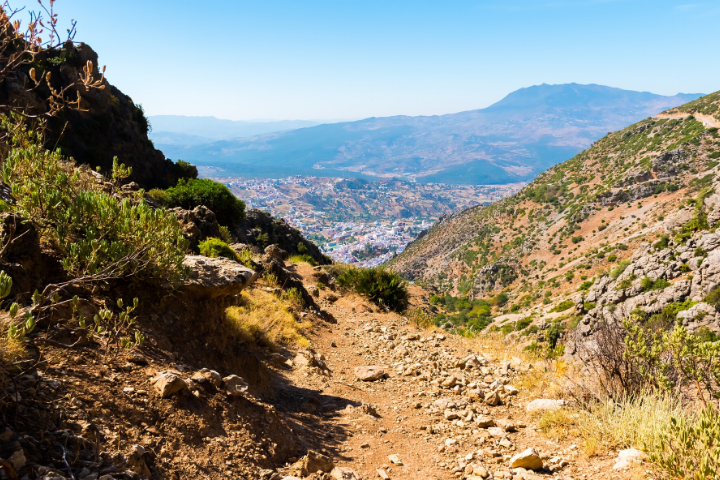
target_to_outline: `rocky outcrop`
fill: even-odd
[[[184,265],[189,268],[189,275],[178,288],[182,293],[203,298],[211,298],[226,297],[239,294],[243,289],[255,280],[257,274],[252,270],[235,261],[223,257],[211,258],[200,256],[186,256]]]
[[[474,282],[473,287],[472,294],[474,298],[481,298],[489,292],[497,289],[501,289],[511,283],[517,278],[518,274],[516,267],[507,263],[497,262],[483,267],[477,275]]]
[[[104,79],[104,89],[81,89],[82,102],[81,109],[67,109],[49,119],[45,135],[46,145],[60,147],[65,155],[73,158],[79,164],[87,164],[93,169],[99,166],[105,175],[111,171],[114,157],[133,169],[128,181],[135,181],[146,189],[157,187],[164,188],[174,185],[183,173],[180,168],[154,147],[147,134],[150,128],[141,106]],[[36,56],[34,64],[50,75],[53,87],[58,90],[77,81],[88,61],[95,67],[95,80],[100,78],[98,56],[87,44],[67,42],[62,48],[45,50]],[[26,69],[17,69],[8,75],[0,85],[0,103],[25,107],[30,114],[40,114],[49,111],[47,87],[32,89],[26,87],[32,83]],[[74,87],[66,94],[67,98],[75,99],[76,93]]]
[[[695,302],[692,306],[677,313],[677,317],[692,332],[702,327],[720,333],[720,316],[714,307],[702,302],[705,296],[720,285],[720,233],[699,233],[684,242],[678,244],[669,239],[667,248],[658,249],[649,244],[645,244],[636,250],[632,257],[630,265],[615,280],[607,276],[600,278],[577,303],[576,307],[580,312],[587,303],[596,305],[586,313],[578,326],[574,340],[568,344],[567,352],[572,355],[580,348],[591,346],[598,328],[604,321],[618,325],[635,314],[650,316],[661,312],[670,304],[688,301]],[[663,288],[649,287],[649,280],[655,284],[668,285]]]
[[[330,259],[324,256],[313,242],[306,240],[302,235],[300,231],[290,226],[282,219],[277,219],[262,211],[253,209],[246,212],[246,217],[232,233],[242,243],[252,247],[256,247],[262,250],[271,245],[275,245],[290,255],[303,254],[308,254],[318,263],[324,265],[332,263]]]
[[[191,210],[187,210],[180,208],[173,208],[169,210],[175,214],[183,230],[183,234],[190,244],[192,250],[196,251],[200,242],[209,237],[220,237],[219,225],[215,215],[210,209],[204,206],[198,206]]]

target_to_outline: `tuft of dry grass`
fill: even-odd
[[[683,417],[689,419],[694,416],[692,412],[683,407],[677,399],[669,395],[649,392],[616,403],[609,399],[593,403],[584,409],[575,407],[545,412],[539,420],[538,425],[543,432],[550,437],[573,437],[581,439],[583,452],[589,456],[598,455],[613,450],[628,448],[634,448],[649,451],[659,448],[659,436],[668,430],[672,417],[678,418]]]
[[[292,311],[293,298],[287,299],[278,297],[270,293],[260,290],[242,291],[241,298],[241,305],[226,309],[226,323],[231,329],[247,342],[272,348],[281,345],[294,345],[302,347],[308,347],[310,342],[302,333],[311,327],[311,323],[298,321]]]
[[[27,357],[27,351],[23,341],[8,338],[6,332],[0,330],[0,387],[4,386],[5,382],[5,378],[8,374],[13,369],[15,362]]]

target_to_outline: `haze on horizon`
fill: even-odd
[[[109,2],[82,0],[58,0],[56,7],[63,30],[73,17],[79,22],[76,40],[90,44],[100,55],[100,63],[108,66],[107,78],[144,107],[148,115],[212,116],[234,120],[313,120],[352,119],[398,115],[437,115],[487,107],[515,90],[537,84],[590,83],[666,95],[715,91],[719,88],[720,64],[712,52],[720,10],[718,2],[703,1],[692,3],[667,0],[511,0],[440,2],[436,1],[354,2],[270,0],[262,1],[210,0],[201,4],[166,0]],[[36,1],[23,0],[12,5],[36,8]]]

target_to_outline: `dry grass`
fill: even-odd
[[[24,342],[13,339],[8,339],[6,331],[0,331],[0,387],[4,386],[5,382],[5,378],[13,369],[14,363],[23,358],[27,357],[27,353]]]
[[[287,299],[278,297],[270,293],[260,290],[242,291],[241,306],[231,307],[226,310],[226,321],[229,327],[238,334],[247,342],[272,348],[282,345],[291,345],[305,347],[309,346],[309,342],[302,332],[311,328],[311,323],[298,321],[292,311],[292,303],[297,301],[293,298]]]
[[[563,360],[544,360],[528,351],[524,351],[521,345],[511,341],[500,333],[496,332],[485,334],[466,340],[469,348],[491,361],[497,362],[510,361],[515,367],[520,369],[521,373],[513,383],[521,392],[532,397],[562,398],[565,388],[568,366]]]
[[[545,412],[537,424],[548,437],[561,438],[573,437],[581,440],[583,452],[589,456],[598,455],[609,451],[631,447],[649,451],[658,448],[658,440],[661,433],[667,430],[672,417],[693,417],[692,413],[684,408],[677,399],[669,395],[649,393],[617,403],[608,400],[591,404],[587,409],[571,408]]]

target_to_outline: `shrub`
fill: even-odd
[[[700,480],[701,479],[717,478],[720,473],[720,413],[714,405],[710,404],[704,407],[696,420],[687,419],[685,415],[672,416],[669,427],[660,434],[657,450],[650,453],[649,458],[669,474],[671,478]]]
[[[201,255],[212,258],[223,257],[233,260],[237,260],[238,256],[234,250],[227,245],[228,244],[217,238],[211,237],[203,241],[199,245],[199,250]]]
[[[581,236],[573,236],[571,239],[571,241],[575,244],[580,243],[583,239],[583,237]]]
[[[667,280],[660,278],[653,281],[652,279],[646,276],[641,281],[641,287],[644,292],[655,290],[661,290],[671,285]]]
[[[565,300],[560,303],[554,307],[551,311],[552,312],[561,312],[569,309],[573,307],[574,303],[570,300]]]
[[[594,302],[584,302],[583,306],[586,311],[588,311],[593,309],[596,307],[596,303]]]
[[[612,254],[608,256],[608,260],[609,262],[613,262],[617,260],[617,255],[613,254]]]
[[[362,295],[366,295],[371,301],[387,307],[393,310],[399,311],[405,308],[408,304],[409,296],[406,283],[395,273],[381,267],[367,268],[354,268],[350,267],[344,269],[337,278],[338,285],[342,287],[351,289]]]
[[[667,235],[661,235],[660,238],[653,246],[656,250],[662,250],[668,247],[669,243],[669,236]]]
[[[186,273],[182,263],[187,243],[175,216],[162,209],[153,209],[144,200],[139,192],[132,198],[123,198],[113,185],[111,192],[103,191],[103,187],[88,171],[75,167],[74,162],[63,158],[60,153],[43,150],[41,135],[21,127],[13,126],[7,118],[2,118],[3,130],[14,130],[14,146],[8,154],[2,166],[3,181],[11,187],[16,204],[5,208],[27,219],[35,225],[46,243],[60,253],[62,266],[72,278],[86,278],[90,281],[103,281],[110,278],[154,278],[173,283]],[[131,174],[131,170],[114,159],[112,175],[115,185]]]
[[[594,281],[595,280],[590,280],[583,282],[578,288],[579,291],[586,291],[593,285]]]
[[[219,226],[220,236],[221,240],[230,245],[233,241],[232,237],[229,230],[226,226],[221,225]]]
[[[243,201],[234,196],[226,186],[209,179],[181,179],[176,186],[165,190],[164,205],[171,207],[180,207],[186,209],[192,209],[202,204],[214,212],[219,224],[232,227],[244,219],[245,215],[245,205]]]
[[[501,293],[497,295],[494,297],[489,301],[490,305],[500,307],[506,304],[509,299],[509,298],[505,292],[501,292]]]
[[[517,321],[515,329],[516,331],[520,331],[526,328],[532,324],[533,320],[531,317],[527,317]]]
[[[708,294],[705,298],[704,301],[708,304],[716,307],[720,306],[720,286],[714,289],[710,292]]]
[[[198,171],[196,167],[188,162],[182,160],[178,160],[172,167],[172,173],[179,179],[196,179],[198,176]]]

